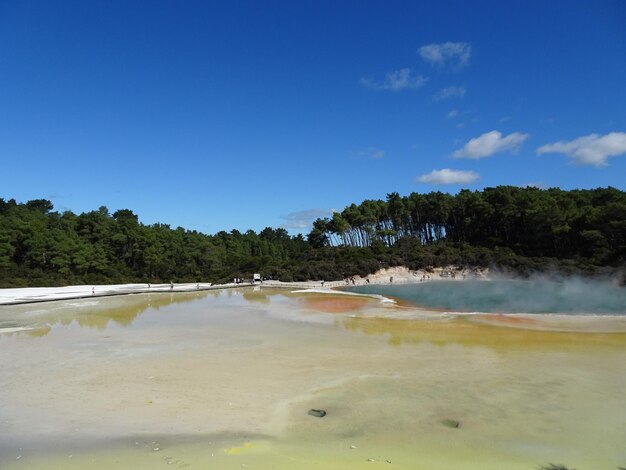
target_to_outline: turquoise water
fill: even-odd
[[[382,295],[413,304],[420,307],[456,311],[499,313],[552,313],[626,315],[626,288],[609,282],[585,279],[569,279],[561,282],[547,279],[536,280],[452,281],[434,281],[412,284],[386,285],[369,285],[353,287],[346,289],[353,292]]]

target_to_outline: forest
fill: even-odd
[[[255,271],[267,278],[289,281],[341,279],[356,275],[365,276],[385,267],[404,266],[414,269],[454,264],[461,266],[494,266],[523,274],[537,271],[556,270],[568,273],[595,274],[623,271],[626,259],[626,193],[612,187],[587,190],[542,189],[531,187],[500,186],[479,191],[462,190],[456,195],[439,192],[402,196],[395,192],[387,195],[386,200],[366,200],[346,207],[329,218],[316,220],[309,234],[292,236],[283,228],[266,228],[258,232],[221,231],[212,235],[159,223],[145,226],[131,209],[121,209],[111,213],[106,206],[77,215],[70,211],[57,212],[49,200],[37,199],[21,203],[0,198],[0,287],[44,286],[138,282],[225,282],[234,278],[250,278]]]

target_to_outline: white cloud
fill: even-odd
[[[431,44],[420,47],[417,52],[423,59],[433,65],[442,66],[448,63],[459,68],[468,64],[471,54],[471,47],[468,43],[460,42],[444,42],[446,43],[435,44]]]
[[[453,109],[446,115],[447,119],[452,119],[458,116],[459,115],[459,111],[457,109]]]
[[[376,90],[399,91],[405,89],[413,89],[418,88],[425,84],[428,79],[420,75],[413,75],[410,69],[406,68],[395,71],[386,74],[385,78],[382,82],[376,81],[370,78],[361,78],[360,81],[361,85]]]
[[[356,152],[356,156],[360,157],[364,157],[372,159],[379,159],[384,158],[386,154],[385,150],[373,147],[370,147],[365,150],[360,150]]]
[[[304,211],[293,212],[281,217],[286,222],[280,227],[287,229],[291,229],[306,230],[310,229],[314,221],[319,218],[332,216],[333,210],[327,209],[309,209]]]
[[[465,87],[461,86],[451,86],[442,89],[437,92],[433,97],[434,101],[439,101],[456,97],[462,97],[465,95],[466,91]]]
[[[544,145],[537,149],[537,154],[552,153],[559,153],[567,155],[573,163],[584,165],[591,165],[599,167],[608,165],[607,161],[609,157],[615,157],[626,153],[626,133],[622,132],[613,132],[602,136],[596,134],[592,134],[575,139],[571,141],[561,141]]]
[[[426,183],[438,185],[457,184],[468,184],[473,182],[481,176],[478,173],[471,171],[454,170],[446,168],[447,169],[435,170],[427,174],[422,175],[416,178],[416,181],[422,183]]]
[[[454,152],[454,157],[459,158],[479,159],[487,157],[497,153],[508,151],[517,151],[523,142],[527,139],[528,135],[516,132],[503,137],[499,131],[494,130],[472,139],[464,145],[464,147]]]

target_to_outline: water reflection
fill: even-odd
[[[203,300],[220,301],[223,305],[236,308],[251,304],[266,305],[272,303],[272,299],[278,304],[289,302],[296,304],[302,301],[302,297],[284,289],[260,289],[246,287],[242,288],[207,290],[195,292],[153,293],[86,299],[68,300],[0,307],[0,333],[4,336],[25,335],[33,337],[43,337],[50,333],[55,326],[67,326],[76,325],[80,327],[103,330],[113,325],[119,327],[131,327],[145,313],[158,311],[176,304],[180,305]]]
[[[268,304],[271,302],[269,297],[272,295],[272,291],[263,290],[259,288],[254,288],[250,289],[242,289],[242,295],[245,300],[249,302],[255,302],[264,304]]]
[[[33,304],[8,307],[8,312],[4,311],[0,321],[0,329],[23,325],[24,330],[9,334],[23,334],[34,337],[44,337],[57,325],[68,326],[74,323],[81,327],[103,330],[112,323],[118,326],[125,327],[131,326],[141,314],[149,310],[157,310],[175,304],[181,304],[205,298],[210,295],[215,298],[219,297],[222,290],[183,293],[166,293],[140,294],[107,298],[49,302],[42,304]]]

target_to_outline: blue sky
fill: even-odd
[[[88,211],[105,204],[111,211],[129,207],[147,224],[159,222],[209,233],[285,226],[291,233],[306,232],[312,219],[366,199],[384,199],[389,192],[449,192],[503,185],[573,188],[626,187],[626,1],[434,2],[317,1],[313,2],[203,1],[0,1],[0,197],[22,202],[43,197],[52,200],[57,210]]]

